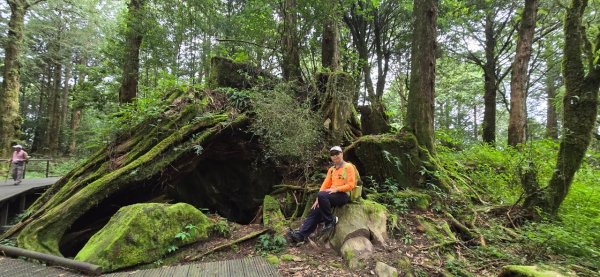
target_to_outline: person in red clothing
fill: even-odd
[[[16,150],[12,153],[12,157],[9,161],[12,165],[12,176],[15,182],[14,185],[18,185],[21,183],[23,176],[25,162],[29,159],[28,153],[23,150],[21,145],[16,145],[12,147]]]
[[[323,231],[333,230],[339,219],[332,215],[331,208],[341,206],[349,202],[349,192],[355,187],[357,182],[355,171],[353,165],[344,161],[342,149],[340,146],[335,146],[330,149],[330,158],[334,165],[328,170],[327,175],[321,186],[310,212],[306,219],[298,230],[288,232],[288,235],[292,241],[296,243],[305,241],[312,232],[314,232],[318,224],[324,222],[325,224]]]

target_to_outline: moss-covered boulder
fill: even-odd
[[[203,239],[207,237],[211,222],[204,214],[190,204],[180,203],[172,205],[153,203],[129,205],[120,209],[110,220],[106,226],[93,236],[74,259],[99,265],[107,272],[139,264],[152,262],[167,254],[170,248],[182,246]]]
[[[451,230],[449,224],[444,220],[438,220],[427,217],[421,216],[416,216],[417,221],[418,223],[417,230],[424,232],[429,239],[439,244],[445,244],[455,242],[458,240]]]
[[[263,225],[267,227],[271,228],[280,234],[284,233],[286,226],[286,220],[281,210],[279,202],[273,197],[269,195],[265,195],[263,202]]]
[[[342,257],[348,266],[348,267],[352,269],[356,269],[361,268],[366,263],[362,262],[369,257],[373,252],[373,246],[369,238],[362,236],[351,238],[345,241],[340,250]]]
[[[369,238],[374,245],[384,245],[387,238],[387,230],[386,226],[387,218],[387,211],[384,206],[375,202],[367,200],[363,200],[357,203],[350,203],[336,209],[334,213],[339,219],[332,237],[330,241],[331,245],[339,252],[344,243],[348,240],[355,237],[362,237]]]
[[[398,134],[375,135],[363,136],[346,148],[344,155],[346,159],[354,163],[359,171],[363,179],[368,176],[372,177],[374,181],[382,185],[386,180],[390,180],[395,183],[401,188],[416,187],[423,183],[423,175],[419,173],[422,168],[422,164],[419,157],[420,153],[415,136],[407,132],[402,132]],[[374,185],[367,183],[366,186]]]
[[[537,266],[508,265],[503,267],[503,269],[499,277],[560,277],[567,276],[548,269],[543,269]]]

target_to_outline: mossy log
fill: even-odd
[[[18,243],[20,247],[54,255],[74,256],[92,234],[105,224],[118,209],[127,205],[152,201],[158,198],[167,199],[167,202],[185,202],[197,207],[216,211],[231,220],[243,223],[252,219],[264,196],[270,192],[273,185],[280,183],[281,177],[274,165],[267,164],[260,158],[261,146],[246,129],[252,119],[244,114],[230,114],[225,106],[217,107],[210,101],[212,92],[208,91],[200,94],[183,92],[174,93],[169,99],[171,104],[162,114],[124,132],[112,143],[92,156],[86,163],[70,172],[44,193],[29,209],[30,215],[3,235],[7,237],[18,233]],[[84,234],[76,246],[62,239],[76,233]]]

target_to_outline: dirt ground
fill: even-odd
[[[426,276],[443,276],[442,263],[430,258],[435,252],[428,249],[429,243],[419,231],[413,220],[409,216],[404,218],[402,224],[406,227],[406,232],[413,234],[408,242],[406,238],[398,238],[390,236],[384,246],[375,246],[375,251],[371,256],[361,261],[363,266],[359,269],[350,269],[340,255],[325,243],[319,243],[318,239],[313,236],[308,242],[298,245],[289,244],[280,252],[271,254],[280,257],[280,261],[277,267],[282,276],[374,276],[376,262],[380,261],[397,268],[401,277],[406,274],[400,270],[399,263],[402,259],[410,261],[411,268],[420,270]],[[255,224],[247,225],[233,224],[230,238],[215,237],[205,242],[201,242],[187,247],[180,252],[178,256],[179,263],[184,263],[201,261],[206,262],[244,258],[245,257],[262,255],[257,250],[258,236],[240,243],[219,250],[205,255],[209,250],[247,235],[265,229],[262,225]],[[293,255],[293,260],[285,260],[281,259],[285,255]],[[439,261],[445,260],[441,257]]]

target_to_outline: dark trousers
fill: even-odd
[[[328,192],[322,191],[317,194],[318,206],[317,208],[311,210],[306,219],[300,228],[299,233],[305,238],[309,236],[316,228],[319,223],[324,222],[328,223],[332,221],[333,217],[331,209],[333,207],[341,206],[349,202],[349,197],[347,193],[343,192],[330,193]]]

